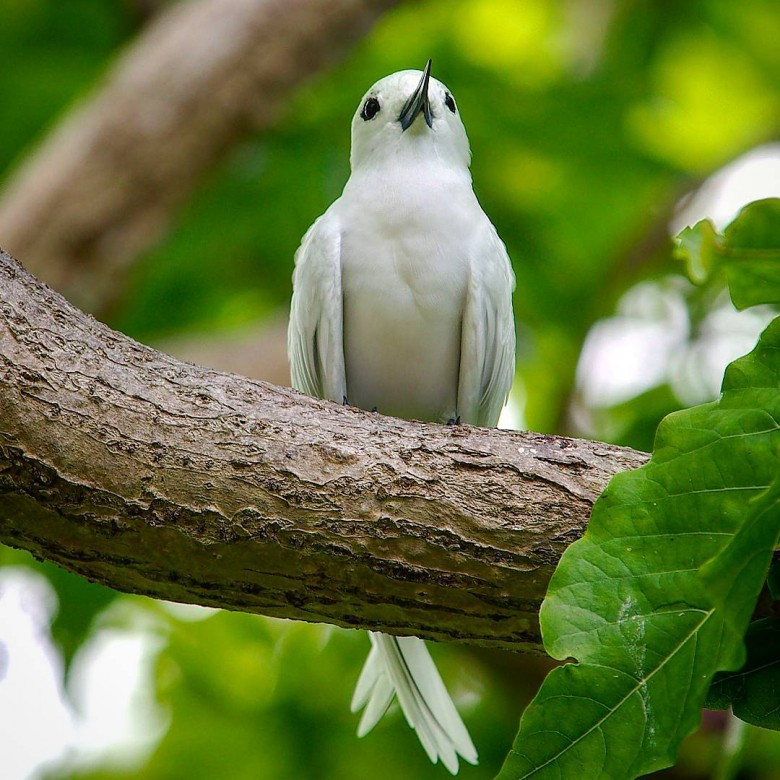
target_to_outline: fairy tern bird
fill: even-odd
[[[293,387],[307,394],[394,416],[425,421],[495,426],[514,375],[515,336],[511,297],[515,281],[506,249],[474,195],[469,169],[471,149],[452,93],[431,75],[431,60],[423,71],[405,70],[380,79],[364,96],[352,120],[351,175],[340,198],[309,228],[296,255],[288,343]],[[357,730],[360,737],[372,729],[396,695],[406,719],[434,764],[439,758],[452,775],[458,772],[458,757],[475,764],[478,754],[422,639],[370,632],[371,650],[358,681],[352,702],[353,712],[365,708]]]

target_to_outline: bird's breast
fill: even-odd
[[[461,321],[467,288],[469,269],[463,246],[453,239],[453,234],[414,218],[392,221],[384,218],[345,228],[342,234],[342,272],[345,362],[348,400],[351,404],[400,417],[444,422],[456,416],[461,336]]]

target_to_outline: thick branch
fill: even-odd
[[[65,118],[9,183],[0,201],[0,233],[4,246],[25,260],[26,267],[75,303],[91,311],[102,311],[118,288],[117,275],[164,232],[175,209],[228,148],[252,129],[262,129],[274,124],[291,90],[345,56],[384,10],[399,0],[191,0],[175,4],[153,21],[111,69],[98,91]]]
[[[496,646],[529,649],[538,645],[537,611],[552,570],[565,547],[582,533],[594,500],[613,473],[643,464],[646,455],[598,443],[531,434],[407,422],[311,399],[291,391],[183,363],[131,341],[75,309],[4,254],[0,257],[0,540],[116,588],[163,598],[285,617]]]

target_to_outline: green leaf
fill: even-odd
[[[765,574],[757,575],[768,571],[780,532],[780,479],[776,479],[770,488],[751,502],[751,510],[746,521],[719,554],[705,564],[700,571],[700,579],[715,607],[723,614],[726,626],[732,633],[732,640],[738,643],[747,629],[751,614],[764,582]]]
[[[720,401],[669,415],[659,427],[654,455],[644,468],[617,475],[596,503],[586,535],[566,551],[553,578],[540,616],[546,648],[557,659],[577,658],[581,662],[553,670],[525,714],[515,743],[498,780],[529,778],[630,778],[672,764],[679,742],[695,728],[710,679],[719,668],[736,668],[742,663],[741,624],[746,623],[769,564],[765,547],[741,566],[740,585],[732,591],[709,594],[716,575],[734,577],[735,555],[759,533],[759,522],[738,533],[754,512],[762,512],[765,491],[778,474],[780,443],[780,317],[767,328],[754,352],[729,366]],[[700,577],[698,569],[726,549],[721,559]]]
[[[736,307],[740,309],[763,303],[780,303],[780,199],[767,199],[748,204],[726,229],[724,235],[725,242],[724,263],[731,296]]]
[[[704,283],[711,275],[716,262],[716,255],[720,250],[720,238],[713,224],[709,219],[699,221],[695,226],[685,228],[676,238],[676,256],[685,262],[687,271],[692,281],[698,284]]]
[[[764,618],[751,624],[745,637],[747,659],[743,667],[738,671],[718,675],[712,685],[706,701],[709,708],[724,709],[730,706],[737,717],[751,724],[769,729],[780,730],[780,618]]]
[[[734,305],[740,309],[761,304],[780,304],[780,199],[765,199],[748,204],[720,236],[710,221],[704,220],[682,231],[676,238],[676,255],[685,262],[691,279],[697,283],[703,283],[719,269],[724,271]]]

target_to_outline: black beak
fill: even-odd
[[[399,117],[403,132],[406,131],[413,123],[420,112],[422,112],[428,127],[432,128],[433,119],[430,106],[428,91],[431,67],[431,58],[427,63],[421,79],[415,90],[405,103]]]

